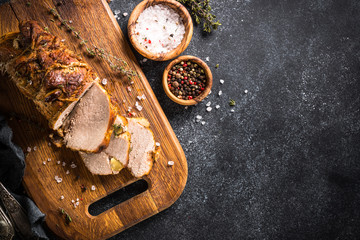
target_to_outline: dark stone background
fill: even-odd
[[[164,94],[161,84],[162,72],[168,62],[147,61],[141,65],[185,152],[189,168],[188,182],[183,194],[172,207],[110,239],[360,239],[360,85],[360,1],[356,0],[214,0],[210,3],[223,26],[209,35],[203,34],[200,26],[195,27],[192,41],[184,53],[203,58],[210,57],[209,65],[213,71],[214,83],[212,94],[202,103],[187,109],[174,103]],[[124,17],[121,13],[129,13],[141,1],[114,0],[110,4],[111,10],[121,10],[118,21],[125,35],[128,16]],[[230,98],[236,100],[235,112],[231,113],[228,103]],[[195,122],[196,114],[204,117],[205,126]],[[205,105],[210,100],[213,110],[207,113]],[[222,107],[218,111],[214,108],[217,103]],[[218,96],[218,90],[223,90],[223,96]],[[225,83],[221,85],[218,79],[224,79]],[[137,54],[138,61],[144,59]],[[216,70],[215,64],[221,64]]]

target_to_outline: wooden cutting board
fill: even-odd
[[[111,176],[94,176],[86,168],[79,157],[78,153],[64,148],[57,148],[49,143],[48,135],[50,131],[45,120],[36,110],[32,102],[24,98],[9,79],[7,75],[0,75],[0,111],[6,114],[15,113],[16,117],[8,121],[14,132],[14,141],[25,150],[29,147],[33,148],[31,152],[26,155],[26,167],[23,183],[28,193],[38,206],[46,215],[46,222],[50,229],[59,236],[66,239],[106,239],[167,208],[175,202],[181,194],[185,186],[187,178],[187,164],[184,153],[148,82],[138,64],[130,48],[128,43],[105,0],[57,0],[53,1],[23,0],[15,0],[0,6],[0,35],[12,31],[18,31],[18,22],[24,20],[35,20],[47,27],[51,33],[63,39],[70,49],[82,55],[98,74],[100,78],[107,78],[109,82],[106,88],[124,114],[129,106],[133,107],[136,101],[136,96],[145,94],[146,100],[140,102],[144,109],[136,115],[146,117],[150,122],[157,141],[161,143],[161,153],[160,158],[155,164],[150,174],[144,178],[148,184],[148,189],[140,194],[107,210],[96,216],[92,216],[88,211],[89,205],[122,188],[138,180],[133,177],[127,170],[123,170],[120,174]],[[55,8],[64,19],[72,20],[71,25],[80,32],[83,37],[99,47],[104,48],[112,54],[122,58],[128,63],[130,68],[136,70],[139,76],[134,78],[131,94],[125,88],[130,85],[127,80],[118,75],[113,73],[105,63],[95,58],[88,58],[84,50],[75,37],[57,26],[58,22],[51,22],[52,17],[48,12],[47,7]],[[65,217],[59,213],[59,208],[63,208],[71,217],[72,221],[68,226],[65,222]],[[71,200],[79,199],[79,206],[75,208]],[[55,176],[59,176],[64,180],[60,183],[56,183]],[[166,164],[170,161],[174,161],[174,166],[170,167]],[[89,190],[92,185],[97,186],[95,191]],[[83,192],[80,185],[86,186],[87,190]],[[73,162],[77,167],[71,168]],[[59,199],[63,194],[64,200]],[[62,166],[63,161],[66,165]]]

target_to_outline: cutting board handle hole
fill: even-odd
[[[120,189],[113,193],[95,202],[90,205],[88,210],[89,212],[92,216],[96,216],[117,205],[146,191],[149,187],[147,181],[141,179],[137,181]]]

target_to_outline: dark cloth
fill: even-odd
[[[44,239],[48,239],[42,226],[45,216],[38,208],[33,201],[26,196],[21,193],[21,181],[23,177],[24,173],[25,165],[24,154],[21,148],[13,144],[12,139],[13,134],[12,131],[7,124],[6,120],[4,116],[0,115],[0,180],[27,212],[30,223],[32,228],[33,234],[35,238]]]

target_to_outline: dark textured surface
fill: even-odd
[[[186,109],[172,102],[165,95],[161,86],[161,74],[167,63],[148,61],[141,65],[185,151],[189,167],[188,183],[181,197],[172,207],[110,239],[360,239],[360,233],[360,80],[360,2],[356,0],[301,0],[297,1],[253,0],[214,1],[210,3],[223,25],[211,35],[203,35],[200,27],[195,27],[193,38],[188,48],[184,53],[203,58],[209,57],[214,77],[213,93],[202,104]],[[114,0],[110,5],[111,9],[121,11],[118,22],[125,34],[128,16],[124,17],[122,13],[130,13],[139,1]],[[231,113],[228,104],[230,98],[236,100],[235,112]],[[201,115],[206,123],[202,125],[195,122],[195,115]],[[205,104],[211,100],[212,111],[207,113]],[[223,90],[223,96],[218,96],[218,90]],[[225,79],[224,85],[219,83],[219,79]],[[216,104],[220,104],[220,109],[215,109]],[[138,61],[144,59],[137,54]],[[215,69],[217,62],[221,67]]]

